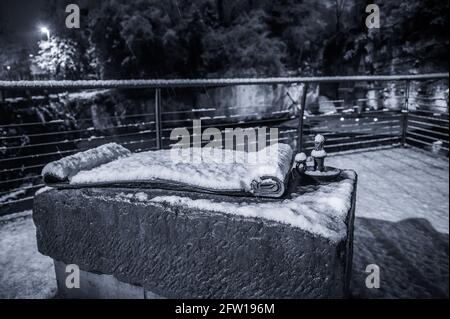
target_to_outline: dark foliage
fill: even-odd
[[[376,3],[380,6],[381,28],[369,30],[365,27],[366,7],[372,0],[213,0],[125,0],[81,1],[82,11],[81,30],[69,30],[64,27],[65,7],[69,0],[42,0],[47,2],[44,10],[45,18],[58,38],[68,38],[76,43],[79,51],[79,72],[70,78],[122,78],[250,76],[361,74],[424,72],[448,70],[448,1],[436,0],[397,1],[381,0]],[[4,55],[0,55],[0,62],[16,63],[13,53],[9,54],[4,44]],[[3,32],[0,21],[0,45],[7,32]],[[0,70],[0,77],[6,77],[6,70]],[[3,42],[11,43],[10,39]]]

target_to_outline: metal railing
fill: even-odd
[[[326,137],[326,152],[335,152],[388,145],[409,145],[437,151],[448,156],[448,73],[435,74],[387,76],[306,77],[250,79],[136,80],[71,81],[0,81],[1,100],[0,105],[0,215],[29,208],[35,191],[43,186],[39,173],[45,164],[64,156],[115,140],[136,152],[170,147],[170,132],[175,128],[185,127],[192,132],[192,119],[202,120],[202,128],[217,127],[223,132],[229,128],[277,127],[279,131],[278,141],[288,143],[298,150],[312,150],[314,134],[321,133]],[[254,90],[261,87],[269,98],[255,99],[249,98],[245,105],[223,103],[218,99],[225,90],[235,90],[228,97],[247,93],[237,88],[250,87]],[[109,95],[119,90],[127,92],[145,91],[138,99],[130,98],[132,102],[125,106],[116,105]],[[340,93],[334,99],[327,99],[316,93],[318,85],[334,85]],[[447,90],[445,95],[434,96],[428,89],[437,84]],[[94,115],[93,108],[106,108],[111,110]],[[61,91],[90,90],[86,93],[61,93]],[[417,94],[417,86],[425,88],[423,93]],[[294,99],[289,93],[292,88],[297,94]],[[186,103],[193,95],[195,102]],[[77,113],[71,110],[77,106]],[[93,92],[105,89],[110,91]],[[14,95],[24,97],[10,98]],[[85,101],[78,105],[79,100]]]

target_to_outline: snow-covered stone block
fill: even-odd
[[[119,281],[139,287],[160,297],[173,298],[326,298],[343,297],[347,294],[351,269],[354,214],[357,176],[353,171],[344,171],[338,181],[320,185],[294,185],[282,199],[266,199],[150,189],[104,188],[54,189],[41,192],[35,197],[33,218],[36,225],[39,252],[65,264],[77,264],[84,272],[111,275]]]
[[[42,172],[44,182],[49,186],[56,186],[60,188],[87,187],[112,187],[110,186],[177,189],[234,195],[249,195],[279,198],[283,196],[288,183],[293,151],[289,145],[281,143],[275,143],[256,152],[249,152],[228,149],[200,148],[196,147],[183,149],[178,148],[132,153],[121,145],[114,143],[109,143],[86,151],[80,152],[50,163],[45,166]]]

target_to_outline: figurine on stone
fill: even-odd
[[[303,174],[320,183],[323,182],[329,182],[334,181],[341,173],[341,169],[329,166],[325,166],[325,158],[328,156],[324,148],[325,139],[323,135],[319,134],[315,136],[314,143],[314,148],[311,152],[311,156],[307,157],[307,162],[313,161],[313,165],[309,164]]]
[[[307,162],[306,164],[307,158],[307,157],[305,153],[302,152],[295,155],[294,162],[295,168],[298,174],[303,174],[307,168]]]
[[[324,149],[324,147],[325,139],[323,135],[319,134],[318,133],[315,137],[314,142],[315,145],[313,150],[311,152],[311,157],[313,158],[314,164],[314,169],[315,171],[324,172],[325,168],[324,162],[327,155],[327,154]]]

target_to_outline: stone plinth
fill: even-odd
[[[319,186],[292,185],[285,199],[268,200],[150,189],[110,188],[53,189],[42,192],[35,196],[33,217],[36,225],[39,252],[55,259],[60,294],[67,297],[134,298],[149,296],[171,298],[327,298],[346,297],[351,270],[354,213],[356,192],[356,174],[346,170],[339,181]],[[64,291],[64,264],[77,264],[82,271],[81,292]],[[109,288],[116,292],[104,292]]]

